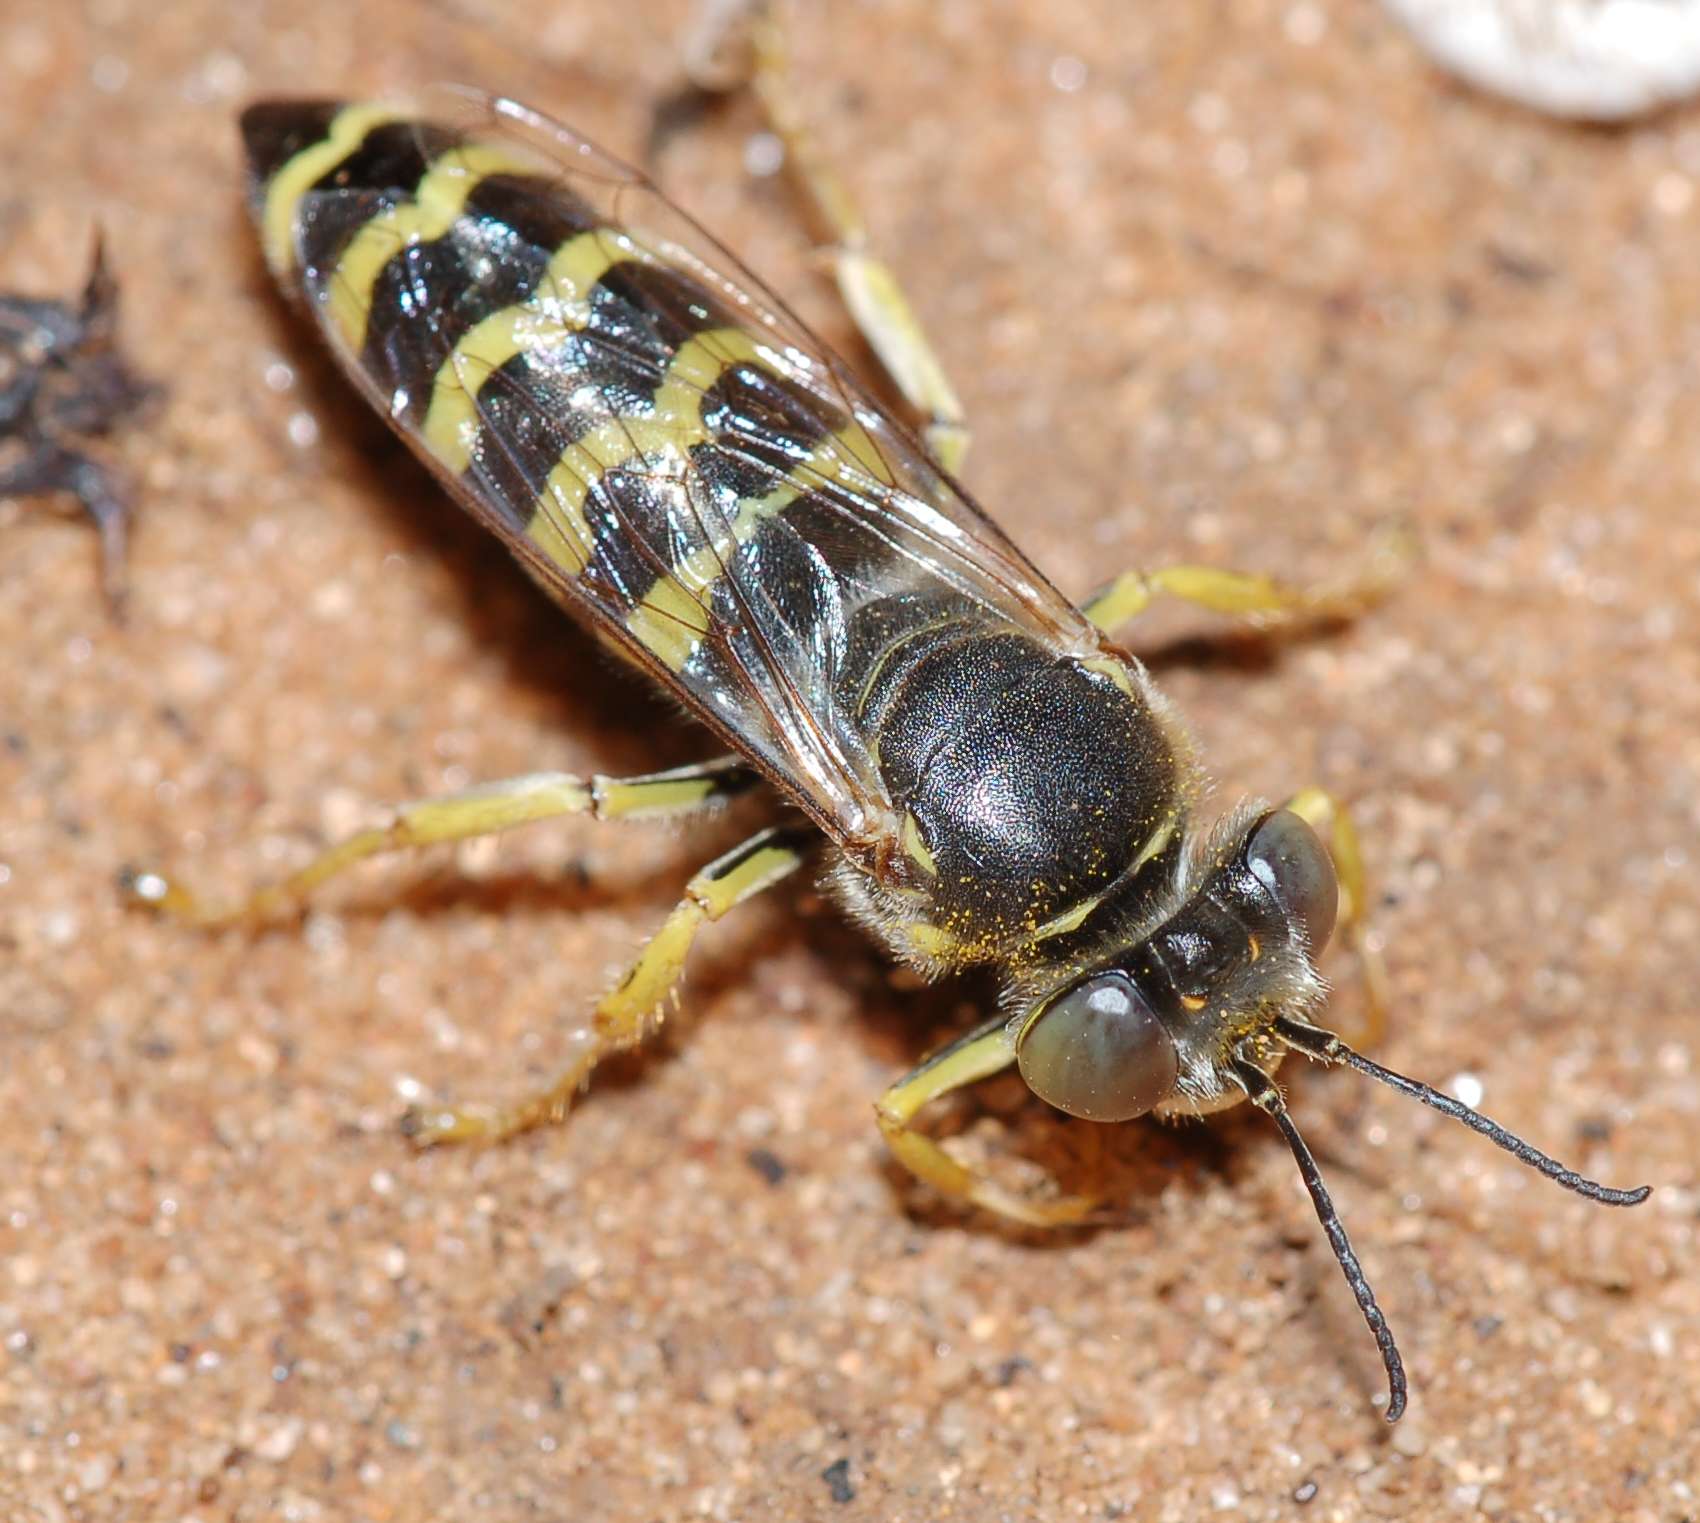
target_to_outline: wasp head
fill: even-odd
[[[1326,989],[1313,964],[1334,930],[1339,894],[1333,863],[1310,824],[1288,809],[1239,814],[1215,832],[1187,879],[1190,890],[1157,925],[1028,1003],[1016,1019],[1013,1034],[1021,1075],[1039,1097],[1071,1114],[1098,1121],[1118,1121],[1144,1114],[1203,1114],[1247,1098],[1234,1066],[1236,1058],[1270,1070],[1285,1049],[1269,1036],[1277,1016],[1303,1017],[1320,1003]]]

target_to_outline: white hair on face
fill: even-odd
[[[1481,89],[1551,115],[1591,121],[1623,121],[1700,93],[1700,0],[1382,0],[1436,64]]]

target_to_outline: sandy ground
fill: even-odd
[[[410,1095],[502,1095],[549,1071],[590,1001],[734,822],[692,836],[573,823],[364,871],[296,925],[207,937],[123,912],[112,885],[121,863],[170,864],[212,888],[250,883],[399,798],[538,767],[632,771],[707,753],[706,741],[607,667],[366,415],[267,285],[239,202],[234,112],[258,93],[370,92],[449,77],[508,89],[630,153],[673,86],[684,4],[361,4],[9,0],[0,16],[0,288],[71,292],[98,220],[123,281],[127,346],[170,399],[117,449],[139,510],[129,627],[105,619],[86,526],[39,505],[0,504],[0,1505],[7,1519],[779,1519],[1616,1518],[1671,1523],[1700,1514],[1695,992],[1700,846],[1700,116],[1600,133],[1539,121],[1451,86],[1368,4],[912,0],[801,9],[795,31],[810,113],[935,332],[979,428],[968,483],[1066,589],[1080,594],[1115,567],[1190,557],[1308,577],[1352,568],[1377,524],[1413,518],[1428,556],[1401,596],[1351,630],[1278,648],[1197,642],[1209,621],[1167,612],[1136,633],[1195,726],[1225,803],[1320,780],[1359,808],[1396,1009],[1382,1058],[1442,1083],[1478,1082],[1486,1110],[1604,1179],[1658,1187],[1633,1213],[1576,1202],[1458,1128],[1348,1076],[1302,1076],[1293,1094],[1412,1367],[1412,1412],[1391,1432],[1377,1413],[1381,1373],[1278,1137],[1249,1114],[1186,1130],[1070,1124],[1002,1082],[943,1120],[971,1151],[1105,1189],[1126,1225],[1042,1241],[946,1209],[894,1173],[871,1126],[871,1097],[989,997],[981,982],[915,992],[813,892],[778,894],[707,937],[673,1041],[601,1082],[569,1126],[498,1149],[414,1156],[395,1129]],[[754,115],[738,104],[670,145],[663,179],[854,354],[779,183],[743,172]],[[1362,1012],[1349,960],[1338,960],[1337,1020]]]

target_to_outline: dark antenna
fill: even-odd
[[[1253,1104],[1271,1116],[1285,1137],[1316,1211],[1317,1217],[1380,1352],[1388,1379],[1389,1391],[1386,1420],[1393,1423],[1401,1417],[1407,1403],[1407,1384],[1403,1365],[1392,1331],[1381,1311],[1311,1153],[1286,1108],[1278,1088],[1265,1072],[1248,1058],[1236,1055],[1229,1060],[1233,1073]]]
[[[1527,1165],[1566,1188],[1586,1198],[1606,1205],[1631,1206],[1643,1202],[1651,1192],[1648,1186],[1627,1190],[1605,1186],[1570,1170],[1472,1108],[1426,1084],[1379,1065],[1355,1051],[1332,1032],[1283,1016],[1274,1018],[1270,1032],[1286,1046],[1327,1063],[1341,1063],[1470,1127]]]

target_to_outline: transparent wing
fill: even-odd
[[[1015,624],[1062,652],[1096,648],[1095,634],[1076,611],[783,304],[639,174],[564,127],[510,100],[445,89],[410,124],[431,173],[407,196],[332,186],[303,201],[297,226],[303,281],[329,335],[354,373],[465,506],[502,536],[552,593],[651,671],[785,788],[843,845],[867,844],[892,828],[892,810],[842,678],[853,655],[857,611],[878,598],[917,598],[996,624]],[[366,252],[315,258],[315,227],[358,221]],[[427,227],[433,196],[456,210]],[[478,287],[516,278],[513,293]]]

